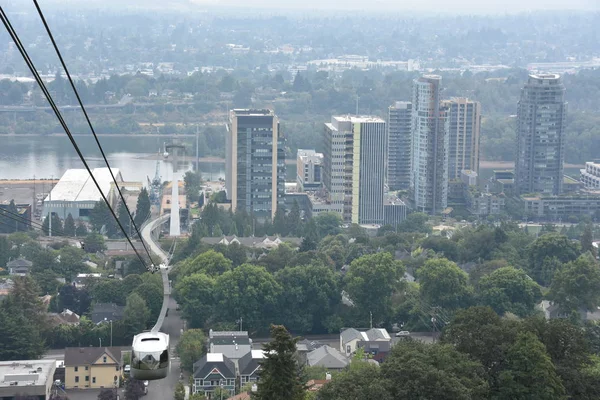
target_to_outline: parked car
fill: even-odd
[[[396,337],[401,337],[410,336],[410,332],[408,331],[400,331],[396,333]]]

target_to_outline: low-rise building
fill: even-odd
[[[384,225],[390,225],[396,227],[405,220],[407,215],[408,209],[407,205],[400,199],[396,197],[391,196],[387,196],[384,200]]]
[[[261,368],[260,363],[265,357],[264,351],[260,350],[252,350],[244,356],[238,360],[238,369],[240,381],[240,387],[243,387],[246,383],[251,382],[257,382],[260,377]]]
[[[503,193],[497,194],[480,192],[475,186],[468,186],[465,191],[465,198],[468,211],[472,214],[480,216],[496,215],[501,213],[504,209],[505,205],[505,197]]]
[[[65,349],[65,388],[112,388],[119,385],[122,364],[121,357],[121,349],[118,347],[88,347],[78,348],[74,347]]]
[[[361,348],[373,356],[376,356],[381,353],[386,354],[390,351],[392,343],[391,338],[386,329],[380,328],[373,328],[366,331],[360,331],[352,327],[341,332],[340,337],[340,351],[348,357],[355,353],[357,349]]]
[[[235,243],[242,246],[253,248],[269,250],[276,248],[282,243],[288,243],[294,248],[298,248],[302,242],[302,238],[294,237],[264,236],[265,237],[239,237],[235,235],[230,236],[212,237],[201,238],[201,241],[206,244],[213,245],[221,244],[227,246]]]
[[[330,370],[338,371],[344,369],[350,362],[348,358],[335,348],[326,345],[321,347],[320,347],[307,354],[307,359],[306,364],[311,367],[313,366],[324,367]]]
[[[308,150],[298,149],[297,154],[297,184],[300,191],[315,191],[321,188],[322,183],[323,153],[318,153],[314,150]]]
[[[0,361],[0,376],[2,379],[0,382],[0,399],[31,398],[43,400],[50,399],[52,394],[53,378],[56,368],[56,364],[55,360],[24,360],[20,361]]]
[[[247,354],[252,351],[252,340],[249,336],[247,331],[213,331],[212,328],[209,332],[208,345],[209,349],[209,353],[220,353],[227,357],[227,359],[237,361]]]
[[[33,265],[32,262],[22,258],[18,258],[7,263],[6,268],[9,272],[10,275],[23,276],[28,275]]]
[[[600,215],[600,191],[586,190],[575,193],[556,196],[550,195],[523,195],[520,198],[524,213],[528,216],[549,220],[564,220],[571,216],[577,217],[587,215],[594,217]]]
[[[580,170],[581,180],[586,188],[593,189],[600,189],[600,160],[592,162],[586,162],[585,168]]]
[[[111,321],[117,321],[123,319],[124,307],[116,305],[115,303],[96,303],[93,307],[91,314],[92,322],[95,324],[105,323]]]
[[[193,393],[199,393],[205,396],[210,400],[216,400],[213,396],[215,390],[219,387],[229,391],[231,397],[235,394],[236,380],[236,370],[234,362],[221,353],[208,353],[193,365],[193,377],[194,381],[192,389]]]

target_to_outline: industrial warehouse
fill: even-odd
[[[76,219],[81,218],[87,218],[90,212],[98,201],[102,200],[102,196],[96,187],[90,175],[86,169],[68,169],[51,191],[44,202],[43,216],[53,212],[62,219],[65,219],[69,213]],[[103,193],[109,200],[112,204],[111,197],[112,178],[108,168],[94,168],[92,173],[101,188]],[[113,168],[112,171],[118,183],[122,183],[123,179],[119,169]]]

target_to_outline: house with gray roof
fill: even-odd
[[[366,336],[363,336],[363,333],[353,328],[349,328],[344,330],[340,334],[340,351],[347,356],[349,356],[355,352],[357,348],[358,342],[366,339]]]
[[[251,350],[250,352],[238,360],[238,370],[240,378],[240,387],[243,387],[246,383],[251,382],[255,382],[259,380],[261,369],[260,362],[265,358],[265,354],[263,350]]]
[[[69,347],[65,349],[65,357],[64,361],[65,369],[65,388],[112,388],[119,385],[119,381],[121,374],[122,360],[121,347]]]
[[[269,250],[277,247],[282,243],[287,243],[294,248],[299,248],[303,238],[293,237],[266,236],[262,237],[239,237],[235,235],[230,236],[212,237],[201,238],[201,241],[207,244],[212,245],[222,244],[227,246],[231,244],[238,244],[242,246],[253,248]]]
[[[252,340],[249,336],[247,331],[214,331],[209,329],[208,348],[209,353],[222,353],[229,359],[235,362],[247,354],[252,350]]]
[[[97,303],[93,305],[91,315],[91,319],[94,324],[98,324],[107,322],[112,321],[114,322],[122,319],[124,312],[124,307],[116,305],[115,303]]]
[[[343,354],[336,349],[326,345],[321,347],[320,347],[307,354],[307,366],[318,366],[327,368],[329,370],[343,370],[349,363],[349,359]]]
[[[216,388],[221,387],[229,391],[231,397],[235,394],[236,368],[232,360],[228,358],[221,353],[207,353],[193,365],[193,377],[194,381],[192,389],[192,393],[199,393],[211,399]]]
[[[362,331],[352,328],[348,328],[341,332],[340,337],[340,351],[348,357],[354,353],[359,348],[363,348],[368,353],[374,356],[380,353],[386,353],[390,351],[392,343],[391,337],[385,328],[372,328],[366,331]]]
[[[9,272],[10,275],[23,276],[28,275],[33,265],[32,262],[22,258],[21,258],[10,261],[6,264],[6,268]]]

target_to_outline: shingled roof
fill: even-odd
[[[113,360],[107,360],[106,365],[121,365],[121,349],[118,347],[69,347],[65,349],[65,366],[67,367],[71,366],[90,365],[97,361],[104,353]]]

